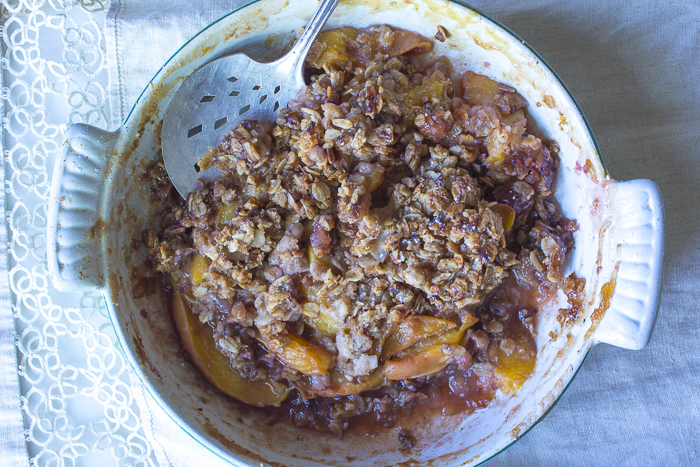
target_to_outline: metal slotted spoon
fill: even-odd
[[[285,107],[300,89],[304,87],[303,70],[306,57],[313,42],[333,12],[340,0],[323,0],[302,35],[290,51],[282,57],[272,63],[260,63],[243,54],[234,54],[222,57],[204,65],[187,78],[176,93],[166,110],[163,123],[161,142],[164,161],[169,176],[178,192],[184,197],[197,188],[199,179],[207,183],[221,177],[221,173],[213,167],[202,170],[196,163],[213,148],[217,147],[228,133],[244,120],[275,121],[279,110]]]

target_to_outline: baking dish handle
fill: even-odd
[[[596,343],[605,343],[631,350],[639,350],[646,346],[650,339],[656,319],[659,306],[664,246],[664,219],[663,204],[659,190],[652,180],[635,180],[626,182],[619,182],[613,204],[613,223],[617,231],[615,236],[618,240],[619,262],[614,291],[607,310],[594,336]]]
[[[48,203],[47,224],[47,249],[48,269],[52,284],[59,291],[100,290],[106,285],[106,267],[102,244],[106,224],[101,215],[107,187],[111,163],[118,132],[110,133],[89,125],[75,124],[67,129],[54,167]]]

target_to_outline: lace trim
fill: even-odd
[[[4,117],[7,219],[9,237],[9,276],[16,327],[22,407],[24,414],[27,444],[32,464],[36,466],[114,465],[119,466],[154,466],[158,464],[152,447],[145,435],[139,408],[130,385],[130,370],[119,347],[101,295],[94,293],[59,293],[53,289],[48,278],[46,263],[46,206],[53,163],[64,132],[68,125],[81,122],[105,128],[109,125],[109,108],[106,97],[107,75],[103,29],[108,3],[101,0],[2,0],[2,66],[7,86],[1,89],[6,111]]]

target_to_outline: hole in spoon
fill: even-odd
[[[260,89],[260,86],[259,85],[255,85],[252,89],[256,91]]]
[[[230,82],[233,83],[234,83],[239,80],[234,76],[231,77],[226,80]]]
[[[276,102],[274,106],[274,107],[273,111],[277,111],[279,107],[280,107],[279,102]]]
[[[200,103],[204,103],[213,101],[215,98],[215,96],[210,96],[208,95],[201,98]]]
[[[223,117],[215,122],[214,129],[217,130],[221,127],[226,123],[227,123],[227,117]]]
[[[261,97],[259,103],[261,104],[267,99],[267,95],[265,95]]]
[[[277,86],[274,91],[275,94],[279,93],[280,89],[281,91],[281,86]]]
[[[234,97],[239,95],[241,93],[238,91],[233,91],[228,95]]]
[[[200,168],[198,164],[199,163],[195,163],[194,166],[195,171],[198,173],[202,170]]]
[[[190,138],[200,133],[200,131],[201,133],[203,128],[201,124],[197,126],[192,128],[188,131],[188,138]]]
[[[249,110],[250,110],[251,105],[247,105],[240,109],[239,114],[239,115],[243,115],[245,113]]]

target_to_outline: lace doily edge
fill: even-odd
[[[0,192],[0,210],[3,214],[3,221],[0,227],[0,244],[3,248],[0,258],[0,372],[3,376],[3,381],[0,385],[0,449],[3,461],[10,465],[21,467],[29,467],[29,459],[20,396],[18,369],[17,348],[15,344],[16,334],[14,317],[12,307],[9,279],[9,267],[8,229],[6,213],[6,194],[5,190],[6,170],[4,161],[0,166],[0,178],[3,188]],[[3,129],[0,133],[0,151],[5,154],[5,133]],[[0,114],[5,115],[4,100],[0,99]],[[0,89],[4,88],[4,76],[0,72]]]

